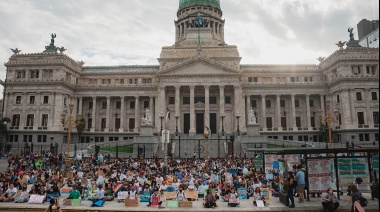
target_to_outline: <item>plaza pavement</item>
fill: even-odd
[[[243,212],[248,211],[270,211],[274,212],[287,211],[297,211],[324,212],[323,208],[321,205],[321,198],[314,198],[310,197],[310,201],[306,201],[303,203],[299,203],[296,199],[296,207],[291,209],[279,202],[279,198],[271,197],[267,202],[267,206],[263,208],[259,208],[253,205],[252,199],[242,200],[240,206],[236,207],[228,207],[226,202],[219,200],[217,201],[218,207],[214,209],[204,208],[202,204],[203,199],[201,198],[193,202],[193,208],[164,208],[160,209],[148,207],[146,202],[140,202],[137,207],[128,207],[124,206],[124,203],[118,203],[116,199],[105,203],[103,207],[90,207],[91,202],[86,200],[81,202],[81,206],[63,206],[63,199],[67,197],[67,195],[63,195],[60,199],[60,204],[63,212],[69,212],[94,211],[103,212],[113,212],[122,211],[137,212],[174,211],[213,211],[217,212],[221,211],[225,212],[226,211],[230,212],[233,211]],[[48,207],[48,203],[40,204],[16,203],[8,203],[0,202],[0,211],[20,211],[18,212],[27,211],[38,212],[44,211],[44,209]],[[379,211],[379,206],[376,199],[371,201],[370,194],[366,193],[364,195],[368,200],[368,205],[366,208],[366,212]],[[337,211],[350,211],[351,204],[344,205],[348,198],[346,195],[341,195],[340,206]],[[162,205],[166,205],[165,200]]]

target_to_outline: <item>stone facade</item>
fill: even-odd
[[[351,141],[351,135],[356,134],[356,139],[373,141],[378,136],[379,54],[378,49],[364,48],[342,48],[322,60],[319,65],[250,65],[240,64],[241,59],[237,46],[226,44],[224,40],[224,21],[221,9],[210,6],[193,7],[189,6],[177,11],[175,45],[163,47],[157,66],[86,66],[63,53],[50,52],[27,54],[13,54],[5,65],[7,69],[7,77],[5,85],[5,106],[4,115],[13,121],[8,124],[9,134],[8,142],[22,142],[49,143],[49,138],[54,137],[54,141],[63,142],[67,133],[61,122],[63,115],[68,116],[68,104],[74,104],[74,115],[78,114],[86,120],[86,126],[80,142],[75,135],[72,140],[81,143],[119,141],[139,136],[141,123],[145,111],[148,107],[152,118],[153,133],[156,137],[162,128],[170,130],[174,134],[177,128],[182,138],[196,138],[197,134],[202,134],[205,125],[211,128],[212,138],[216,138],[223,128],[225,135],[236,135],[238,130],[243,137],[247,133],[248,113],[251,108],[255,111],[260,133],[270,139],[303,141],[308,140],[318,141],[320,123],[325,117],[328,102],[331,112],[338,108],[340,120],[333,126],[334,140],[340,142]],[[194,25],[200,13],[205,23],[199,27]],[[172,117],[166,125],[165,116],[168,108]],[[187,154],[192,154],[193,146],[187,149]],[[158,151],[156,146],[151,148],[152,154]],[[154,138],[157,144],[160,139]]]

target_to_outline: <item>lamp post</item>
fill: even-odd
[[[240,136],[239,122],[240,117],[241,117],[239,113],[239,112],[236,113],[237,125],[237,136]]]
[[[78,114],[77,117],[77,119],[75,123],[77,129],[78,135],[78,141],[81,142],[81,135],[85,128],[85,118],[84,120],[80,114]],[[77,144],[75,141],[75,146],[74,155],[76,158],[77,154]]]
[[[209,133],[209,129],[206,125],[204,132],[204,135],[206,140],[205,151],[206,149],[205,154],[205,171],[208,172],[209,170],[209,154],[208,147]]]
[[[352,134],[351,136],[352,140],[351,144],[351,148],[354,148],[354,144],[355,134]]]
[[[7,120],[3,120],[6,119],[8,119],[4,117],[2,120],[4,122],[1,122],[2,139],[3,145],[3,153],[5,154],[7,147],[6,145],[7,141],[7,122],[8,124]],[[4,102],[4,99],[3,100]]]
[[[221,131],[222,139],[225,135],[224,126],[224,120],[225,116],[226,115],[222,114],[220,116],[222,123],[222,127]]]
[[[179,134],[178,127],[178,123],[179,115],[177,114],[175,115],[176,123],[176,128],[175,135],[178,136]]]
[[[163,113],[160,113],[159,117],[161,121],[161,125],[160,134],[162,134],[163,128],[163,120],[164,116]]]
[[[61,116],[61,121],[63,126],[67,126],[68,128],[67,146],[65,162],[66,173],[68,173],[68,171],[70,168],[71,162],[70,157],[70,153],[71,135],[71,129],[75,124],[74,120],[73,119],[73,110],[74,106],[75,105],[71,104],[69,106],[69,114],[68,119],[69,120],[65,121],[65,116],[63,113]]]
[[[330,148],[332,148],[332,124],[334,123],[338,123],[339,121],[339,108],[337,108],[334,110],[335,120],[330,110],[330,100],[326,101],[327,110],[325,116],[325,120],[324,120],[328,127],[328,134],[329,138]],[[322,117],[320,117],[320,121],[322,122]],[[322,110],[321,108],[320,111]]]

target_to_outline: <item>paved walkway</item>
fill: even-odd
[[[263,208],[259,208],[254,206],[251,199],[247,200],[242,200],[240,206],[235,208],[228,207],[226,203],[219,200],[217,201],[218,207],[214,209],[208,209],[203,207],[202,204],[203,200],[201,199],[193,202],[193,208],[165,208],[161,209],[146,207],[147,203],[141,203],[136,207],[128,207],[124,206],[124,203],[119,203],[115,200],[110,202],[106,202],[103,207],[90,207],[91,203],[90,201],[82,201],[81,206],[63,206],[63,200],[66,196],[61,196],[60,201],[62,210],[66,212],[77,211],[97,211],[102,212],[133,211],[204,211],[237,211],[241,212],[246,211],[315,211],[322,212],[323,210],[321,203],[321,198],[310,198],[310,201],[306,201],[303,203],[296,203],[296,207],[291,209],[279,202],[279,198],[271,197],[267,202],[267,206]],[[15,203],[2,203],[0,205],[0,211],[43,211],[48,205],[48,203],[41,204]],[[379,211],[379,206],[376,200],[370,200],[370,194],[363,194],[369,201],[368,205],[366,208],[366,212],[371,211]],[[344,205],[349,196],[343,195],[339,201],[341,205],[337,211],[350,211],[350,205]],[[164,200],[163,205],[167,204]]]

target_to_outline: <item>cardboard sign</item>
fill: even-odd
[[[238,198],[230,198],[228,201],[228,203],[239,203],[239,202]]]
[[[125,202],[125,206],[130,207],[137,207],[138,202],[137,199],[125,199],[124,202]]]
[[[167,208],[178,208],[179,206],[179,205],[178,201],[174,200],[168,200],[167,203]]]
[[[121,192],[122,191],[118,192],[118,196],[117,199],[119,200],[123,200],[127,197],[128,193],[128,192],[125,191]]]
[[[257,203],[257,207],[265,207],[264,202],[261,200],[257,200],[256,203]]]
[[[245,188],[237,188],[237,192],[239,196],[239,199],[243,200],[241,199],[247,199],[247,189]]]
[[[192,202],[190,201],[180,201],[179,203],[178,201],[179,207],[180,208],[192,208]]]
[[[151,200],[151,207],[153,207],[158,208],[160,199],[159,197],[152,197]]]
[[[81,204],[81,200],[79,199],[72,199],[71,202],[71,206],[80,206]]]
[[[28,202],[30,204],[42,204],[43,200],[44,200],[44,196],[40,195],[31,195]]]
[[[163,192],[163,194],[166,200],[171,200],[176,199],[176,192]]]
[[[185,193],[186,198],[189,199],[198,199],[198,192],[194,190],[186,190]]]
[[[69,192],[70,192],[72,188],[68,187],[63,187],[61,190],[61,194],[64,193],[65,195],[65,193],[69,194]]]
[[[262,196],[267,200],[269,200],[270,196],[271,196],[270,193],[270,189],[268,188],[260,188]]]
[[[63,199],[63,205],[67,206],[71,206],[72,204],[72,200],[70,199]]]

